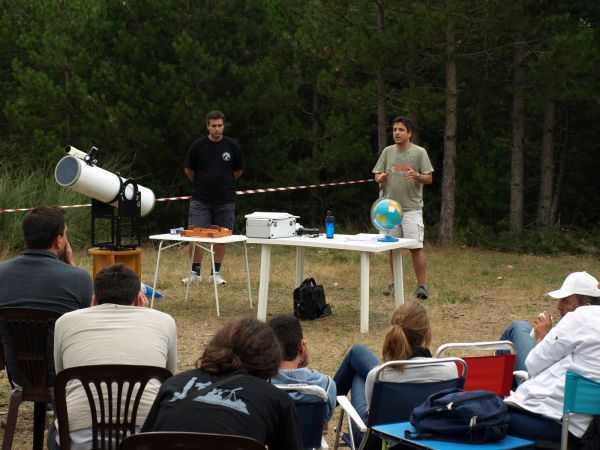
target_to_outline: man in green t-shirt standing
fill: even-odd
[[[424,229],[422,210],[423,204],[423,185],[431,184],[433,180],[433,168],[425,149],[412,143],[411,138],[414,126],[407,117],[399,116],[392,121],[392,126],[394,145],[386,147],[382,152],[373,170],[375,180],[383,190],[383,196],[400,202],[403,212],[403,218],[401,227],[396,236],[416,240],[415,246],[409,247],[418,284],[416,291],[417,298],[427,299],[428,295],[425,285],[426,280],[425,257],[423,249]],[[384,291],[384,296],[393,294],[394,286],[392,282]]]

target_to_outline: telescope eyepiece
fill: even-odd
[[[93,145],[83,159],[89,165],[94,165],[98,162],[97,161],[96,155],[99,150],[97,147],[94,146]]]

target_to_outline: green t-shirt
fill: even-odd
[[[387,172],[390,174],[383,184],[384,196],[390,198],[399,202],[404,211],[417,210],[421,210],[423,206],[423,185],[416,180],[412,181],[407,181],[405,177],[405,173],[408,167],[421,174],[428,174],[434,171],[425,148],[412,144],[407,150],[399,150],[396,145],[389,146],[384,149],[372,171],[374,173],[383,173]]]

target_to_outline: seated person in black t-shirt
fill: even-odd
[[[180,431],[238,435],[252,438],[268,446],[269,450],[302,450],[302,443],[294,401],[284,392],[270,384],[267,380],[278,372],[282,356],[281,347],[272,329],[264,323],[255,319],[246,318],[231,323],[220,329],[206,347],[203,354],[196,364],[199,368],[176,375],[162,385],[141,432],[158,431]]]

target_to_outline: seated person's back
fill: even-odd
[[[281,348],[272,330],[265,324],[255,319],[242,319],[231,323],[219,330],[207,346],[197,364],[198,368],[172,377],[163,384],[142,431],[183,431],[238,435],[252,438],[267,445],[270,450],[296,450],[302,448],[294,403],[288,395],[266,381],[276,373],[281,361]]]
[[[146,307],[147,301],[140,291],[140,279],[127,266],[116,264],[101,270],[96,277],[94,284],[95,291],[94,306],[63,315],[56,323],[55,336],[55,363],[57,371],[78,366],[110,364],[143,365],[163,367],[175,374],[177,359],[177,338],[175,322],[170,315]],[[91,442],[91,418],[86,394],[79,383],[67,386],[66,396],[69,415],[69,425],[72,441],[72,448],[87,448],[85,443]],[[152,380],[147,386],[142,397],[138,411],[138,427],[142,425],[160,387],[158,381]],[[77,442],[83,446],[77,447]]]
[[[39,206],[25,215],[22,222],[22,227],[27,249],[22,255],[0,264],[0,308],[30,308],[54,311],[61,314],[90,306],[93,292],[91,278],[87,272],[75,266],[71,248],[68,241],[64,211],[56,207]],[[23,385],[16,366],[16,359],[12,346],[12,338],[0,324],[2,341],[8,370],[14,383]],[[49,368],[48,386],[54,386],[53,335],[54,326],[50,326],[48,332],[47,345]]]
[[[402,360],[432,358],[430,351],[427,347],[431,340],[431,326],[425,309],[418,301],[410,301],[398,307],[392,315],[390,326],[384,340],[382,352],[384,362],[396,360]],[[334,377],[339,395],[345,395],[352,390],[351,402],[361,417],[366,421],[375,379],[375,374],[380,365],[379,359],[374,355],[372,351],[362,344],[355,344],[346,355]],[[423,383],[453,379],[458,377],[457,367],[453,362],[428,366],[404,367],[385,368],[380,376],[381,381],[400,382],[419,382]]]
[[[335,382],[328,376],[307,368],[308,362],[308,342],[304,339],[300,321],[292,315],[278,315],[268,321],[268,325],[273,329],[283,349],[283,358],[277,375],[271,378],[271,382],[276,385],[305,384],[321,387],[327,394],[326,408],[324,422],[328,422],[335,408],[336,402],[336,391]],[[290,391],[289,393],[296,403],[304,403],[323,402],[322,398],[316,395],[299,391]]]

